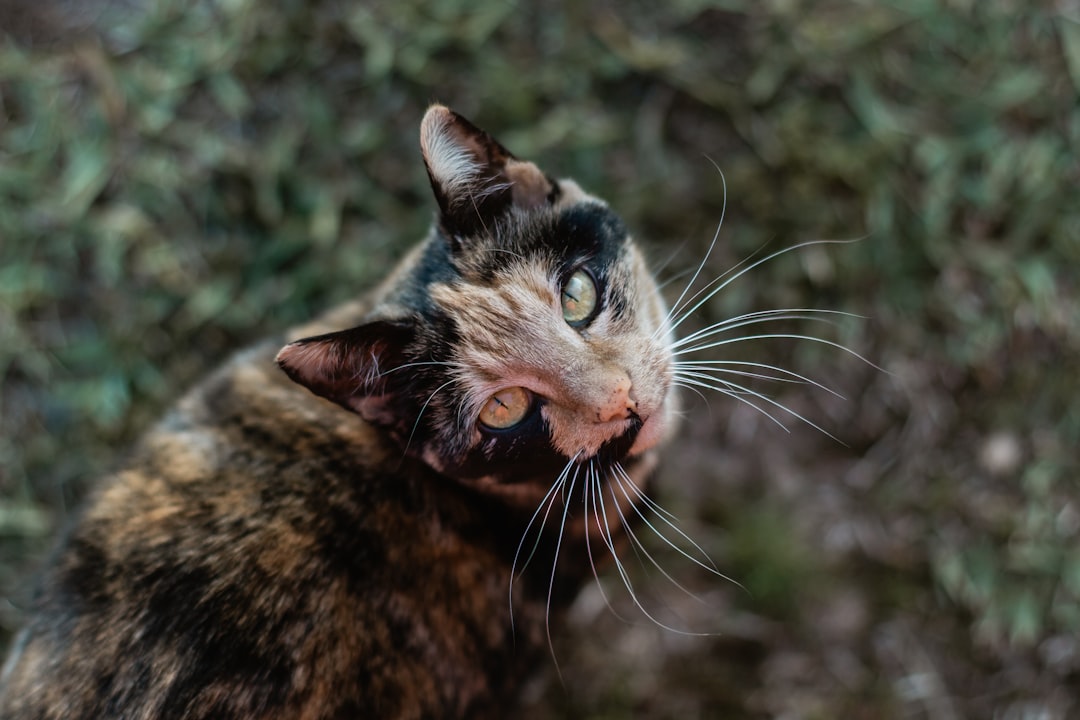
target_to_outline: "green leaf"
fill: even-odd
[[[1080,94],[1080,21],[1062,15],[1057,18],[1057,27],[1067,66],[1076,92]]]
[[[82,216],[98,196],[108,181],[111,173],[111,164],[109,150],[103,142],[88,139],[75,142],[69,147],[60,200],[59,209],[67,219]]]

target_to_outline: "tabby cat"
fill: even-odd
[[[0,677],[0,717],[10,720],[70,720],[83,718],[298,719],[503,717],[514,692],[535,659],[546,651],[548,629],[601,561],[628,543],[625,526],[676,423],[673,327],[646,263],[620,220],[602,201],[514,156],[485,132],[445,107],[432,106],[421,123],[420,145],[439,211],[434,229],[385,282],[364,298],[239,355],[188,394],[136,448],[127,463],[99,486],[64,539],[35,597],[31,623],[18,638]]]

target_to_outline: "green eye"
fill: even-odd
[[[597,300],[597,288],[591,276],[582,270],[578,270],[572,274],[566,282],[562,290],[561,297],[563,316],[566,322],[571,325],[577,325],[588,319],[596,308]]]
[[[479,422],[485,426],[494,429],[507,429],[522,421],[532,405],[532,394],[524,388],[515,386],[500,390],[491,396],[480,411]]]

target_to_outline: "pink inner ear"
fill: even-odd
[[[436,193],[442,203],[444,212],[452,212],[461,205],[475,211],[476,200],[512,187],[511,203],[525,209],[542,206],[553,188],[544,175],[533,163],[519,161],[490,135],[444,106],[434,105],[427,111],[421,125],[421,146],[424,159]]]
[[[336,401],[337,390],[334,378],[341,375],[336,366],[340,366],[340,361],[334,362],[330,342],[306,342],[300,341],[286,346],[279,351],[276,360],[280,368],[295,382],[307,388],[313,393]]]
[[[299,341],[285,346],[277,355],[277,364],[295,381],[321,395],[327,395],[322,389],[337,388],[350,373],[346,373],[346,367],[350,362],[347,351],[342,347],[342,343],[327,339],[312,341]]]
[[[546,204],[553,189],[552,185],[536,165],[530,162],[512,160],[505,166],[505,174],[512,187],[513,204],[517,207],[524,209],[533,209]]]
[[[403,361],[406,347],[415,335],[411,323],[398,321],[375,321],[365,325],[325,335],[304,339],[291,343],[280,350],[276,362],[291,379],[314,393],[350,409],[356,409],[359,401],[365,397],[386,395],[391,391],[384,372],[392,370]]]
[[[385,348],[385,343],[377,340],[366,343],[354,343],[338,334],[322,338],[300,341],[287,345],[278,353],[277,362],[291,379],[306,387],[314,393],[346,406],[351,406],[350,400],[356,396],[364,396],[383,392],[380,376],[379,358]]]

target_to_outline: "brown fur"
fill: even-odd
[[[662,304],[640,254],[605,207],[568,181],[552,182],[531,163],[519,162],[486,134],[444,108],[434,107],[425,118],[422,142],[440,212],[439,228],[371,295],[288,334],[289,344],[273,340],[238,356],[192,391],[137,447],[128,461],[98,487],[56,554],[35,602],[34,616],[0,675],[0,717],[12,720],[53,720],[96,717],[270,719],[497,717],[545,645],[546,622],[557,617],[592,569],[585,535],[607,534],[601,521],[543,529],[526,570],[517,550],[560,468],[590,461],[602,472],[618,460],[640,488],[656,465],[655,448],[671,431],[674,401],[670,395]],[[558,272],[567,258],[593,268],[605,288],[605,304],[589,327],[576,330],[561,319]],[[507,386],[521,386],[543,400],[528,434],[517,437],[485,431],[474,419],[486,398]],[[582,244],[557,253],[553,246],[577,232]],[[563,501],[556,492],[549,513],[563,515]],[[626,507],[606,507],[612,527]]]

